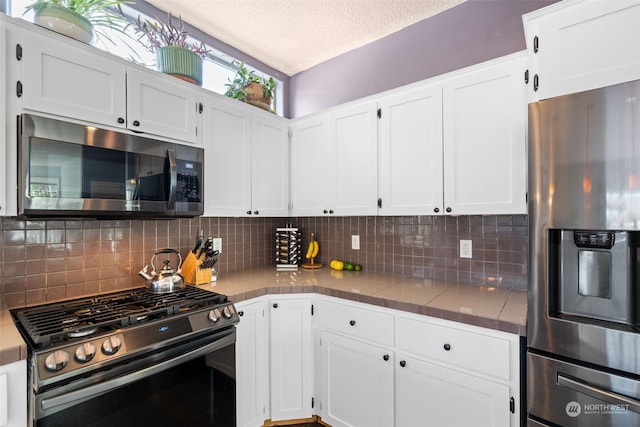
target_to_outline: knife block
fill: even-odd
[[[193,285],[199,285],[209,283],[211,282],[212,274],[210,268],[200,268],[203,261],[199,259],[190,251],[182,265],[181,273],[186,283]]]

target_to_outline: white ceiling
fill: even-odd
[[[462,0],[146,0],[151,4],[164,11],[179,15],[187,22],[225,43],[290,76],[307,69],[319,63],[376,40],[466,1]]]

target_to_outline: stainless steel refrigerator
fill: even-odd
[[[529,288],[527,352],[527,406],[529,426],[640,426],[640,286],[638,274],[640,237],[640,80],[609,87],[541,101],[529,105]]]

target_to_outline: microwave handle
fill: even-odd
[[[174,209],[175,207],[177,188],[177,167],[174,150],[167,150],[167,154],[169,162],[170,182],[168,202],[168,209]]]

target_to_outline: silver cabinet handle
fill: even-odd
[[[609,403],[621,405],[628,405],[628,409],[632,410],[633,412],[640,413],[640,401],[605,389],[600,388],[564,375],[561,373],[557,373],[557,384],[566,387],[575,391]]]

